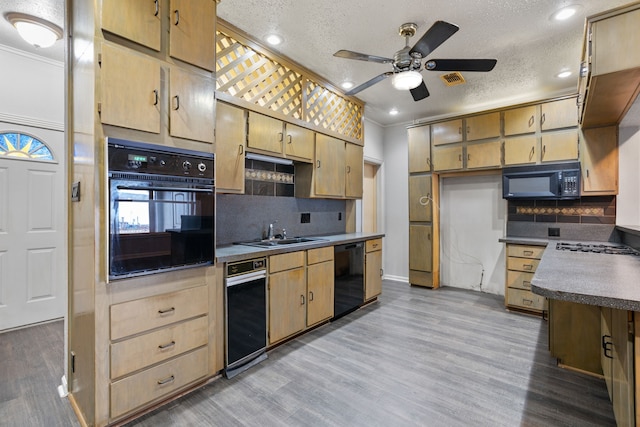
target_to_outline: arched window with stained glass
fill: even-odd
[[[0,133],[0,158],[12,158],[39,161],[54,161],[53,153],[46,144],[35,137],[27,134],[16,132],[8,132],[4,133]]]

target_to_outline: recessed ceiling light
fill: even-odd
[[[394,116],[398,114],[399,112],[396,108],[392,108],[389,112],[390,115]]]
[[[271,34],[267,36],[265,40],[271,45],[274,46],[280,45],[283,41],[283,38],[280,36],[276,34]]]
[[[553,20],[560,20],[558,21],[566,20],[570,18],[576,14],[578,7],[577,5],[569,5],[555,12],[552,16]]]
[[[36,47],[46,48],[51,46],[58,40],[62,38],[63,32],[61,28],[50,22],[34,16],[13,12],[5,13],[5,19],[11,23],[17,30],[20,36],[26,41]]]
[[[341,83],[341,87],[346,90],[348,90],[354,87],[354,83],[350,81],[345,81]]]
[[[559,78],[566,78],[572,75],[572,72],[570,71],[563,71],[557,74],[558,79]]]

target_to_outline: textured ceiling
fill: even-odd
[[[496,58],[499,64],[489,73],[463,73],[467,84],[446,88],[439,78],[440,72],[421,72],[432,96],[415,103],[409,93],[394,90],[389,79],[361,92],[357,96],[366,103],[365,117],[384,125],[456,115],[552,97],[576,92],[579,65],[585,17],[606,10],[626,4],[629,0],[399,0],[392,2],[385,0],[222,0],[218,7],[218,16],[260,40],[269,33],[276,32],[284,36],[284,43],[277,48],[284,55],[312,70],[336,86],[345,79],[359,84],[391,69],[390,65],[363,62],[332,57],[339,48],[380,56],[389,57],[404,46],[404,40],[397,33],[399,25],[411,21],[418,25],[417,35],[409,42],[413,44],[437,19],[457,24],[461,29],[431,54],[429,58]],[[0,11],[3,15],[10,11],[33,14],[63,27],[64,0],[0,0]],[[64,43],[60,40],[50,49],[37,49],[26,44],[3,17],[0,21],[0,44],[37,54],[60,61],[64,58]],[[566,4],[580,4],[579,13],[566,22],[553,22],[550,18],[553,13]],[[574,74],[565,81],[554,76],[565,68]],[[400,113],[391,117],[387,111],[396,107]]]
[[[463,73],[467,84],[446,88],[439,77],[442,72],[428,71],[421,72],[432,96],[415,103],[408,92],[394,90],[389,79],[359,93],[357,97],[366,102],[365,117],[384,125],[450,116],[547,98],[576,92],[585,17],[593,14],[629,3],[629,0],[429,0],[351,0],[347,1],[327,0],[222,0],[218,7],[218,16],[260,40],[272,31],[281,34],[285,41],[277,48],[281,53],[315,72],[337,86],[342,80],[351,80],[357,85],[391,69],[390,65],[335,58],[332,54],[340,48],[389,58],[404,45],[404,39],[397,34],[398,27],[407,21],[418,24],[417,35],[409,42],[413,44],[437,19],[457,24],[461,29],[431,54],[429,58],[497,58],[498,64],[490,73]],[[549,19],[553,13],[567,4],[580,4],[578,14],[568,21],[556,22]],[[555,76],[566,68],[574,73],[571,77],[563,80]],[[388,111],[395,106],[400,112],[397,116],[389,116]]]

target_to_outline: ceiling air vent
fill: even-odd
[[[440,77],[446,86],[453,86],[466,83],[464,78],[460,72],[452,72],[452,73],[441,75]]]

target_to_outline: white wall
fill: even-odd
[[[501,175],[489,175],[466,177],[444,178],[440,182],[441,285],[483,291],[504,296],[505,269],[504,244],[497,241],[505,235],[507,207],[501,193]]]
[[[640,99],[636,99],[634,104],[621,123],[619,129],[619,193],[617,197],[616,218],[616,224],[621,225],[640,225],[640,109]]]

